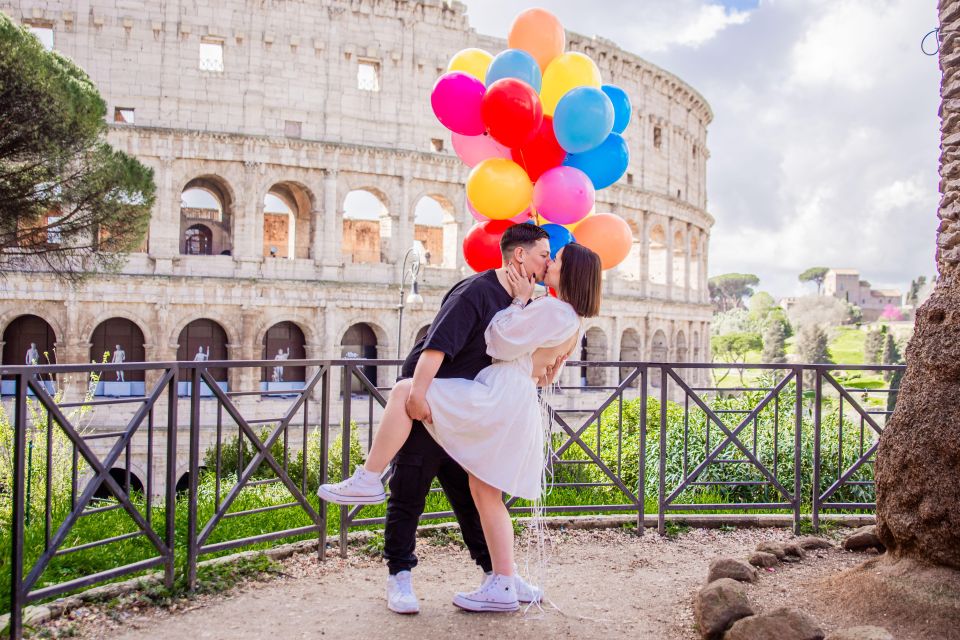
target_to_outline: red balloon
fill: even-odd
[[[506,229],[516,224],[509,220],[491,220],[475,226],[468,232],[463,241],[463,250],[466,263],[476,272],[481,272],[490,269],[495,269],[502,266],[502,256],[499,245],[500,239]]]
[[[561,165],[566,157],[567,153],[558,143],[553,128],[553,117],[545,115],[539,128],[531,140],[519,148],[515,148],[511,150],[513,160],[525,169],[531,181],[535,182],[544,172]]]
[[[481,116],[490,134],[495,140],[508,147],[519,147],[526,143],[537,133],[543,121],[543,112],[538,94],[529,84],[515,78],[503,78],[491,84],[487,89],[481,102]]]

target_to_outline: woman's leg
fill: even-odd
[[[397,382],[390,395],[364,466],[366,470],[371,472],[382,473],[409,436],[412,426],[412,421],[406,413],[405,404],[412,382],[408,379]]]
[[[470,488],[480,516],[483,531],[491,557],[494,573],[506,576],[512,576],[514,572],[514,540],[512,523],[507,509],[502,499],[502,491],[470,475],[469,480]]]

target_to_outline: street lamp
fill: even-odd
[[[407,250],[402,261],[398,309],[398,324],[397,359],[401,359],[402,322],[404,309],[407,304],[413,308],[421,306],[424,301],[418,290],[418,278],[421,265],[421,255],[418,247],[414,245]],[[404,286],[409,275],[411,282],[411,291],[404,297]],[[408,269],[408,260],[410,264]]]

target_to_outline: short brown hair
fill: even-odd
[[[599,315],[602,286],[602,273],[600,257],[592,250],[575,242],[571,242],[562,248],[561,264],[558,297],[571,305],[580,317],[594,317]]]
[[[542,239],[549,240],[549,234],[542,228],[534,224],[524,223],[512,225],[505,230],[500,239],[500,247],[502,255],[509,255],[515,248],[520,247],[529,250],[538,241]]]

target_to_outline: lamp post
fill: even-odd
[[[419,249],[415,246],[411,246],[406,252],[403,258],[400,281],[398,312],[397,359],[401,358],[401,349],[403,312],[406,305],[416,307],[423,304],[423,299],[418,290],[418,278],[421,265],[421,257]],[[404,297],[404,288],[409,275],[411,282],[411,291]]]

